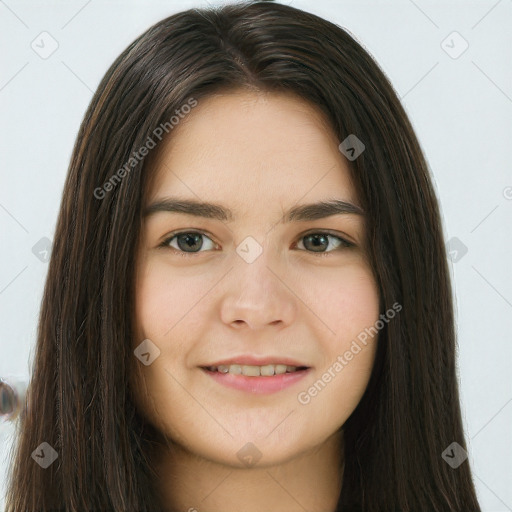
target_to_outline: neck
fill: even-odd
[[[166,512],[188,511],[193,512],[260,512],[264,510],[268,512],[303,512],[307,510],[311,512],[335,512],[342,486],[344,459],[344,444],[342,431],[335,433],[323,443],[291,459],[276,465],[263,466],[261,463],[254,467],[242,468],[230,466],[202,458],[176,445],[172,445],[172,451],[166,448],[153,458],[159,479],[157,489]]]

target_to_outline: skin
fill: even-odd
[[[307,391],[350,346],[356,336],[379,319],[378,289],[365,252],[365,219],[357,214],[344,214],[307,222],[280,223],[284,211],[295,205],[337,198],[359,205],[346,160],[323,114],[304,100],[289,94],[238,90],[202,99],[159,145],[154,164],[154,178],[146,205],[170,195],[219,203],[233,210],[235,218],[231,222],[158,211],[145,219],[136,264],[136,345],[149,338],[161,353],[149,366],[140,365],[141,380],[133,385],[137,408],[167,442],[151,456],[158,478],[155,484],[167,511],[247,512],[319,512],[334,511],[341,490],[344,443],[342,427],[363,396],[374,364],[377,336],[372,340],[307,404],[298,402],[298,393]],[[243,353],[291,357],[311,367],[310,373],[289,388],[265,396],[226,387],[215,381],[198,367]],[[205,231],[199,253],[181,248],[176,237],[165,247],[158,247],[173,231]],[[235,250],[248,235],[254,238],[262,247],[262,254],[249,264]],[[256,464],[248,466],[236,454],[249,442],[262,454]],[[326,230],[334,232],[316,253],[305,235]],[[355,247],[338,246],[336,235],[354,243]]]

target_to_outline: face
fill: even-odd
[[[288,215],[288,210],[315,202],[339,200],[359,205],[344,156],[339,152],[337,140],[319,111],[302,100],[290,95],[239,91],[202,99],[160,144],[154,167],[155,177],[146,205],[150,211],[146,217],[136,264],[136,348],[145,340],[146,364],[140,363],[142,380],[133,385],[137,408],[156,429],[190,452],[214,462],[240,467],[248,464],[245,455],[260,457],[260,466],[278,464],[318,447],[339,430],[358,404],[366,388],[374,362],[377,338],[351,351],[355,339],[380,318],[377,286],[365,255],[365,218],[357,213],[332,213],[327,216]],[[213,203],[219,207],[195,216],[184,207],[162,207],[169,198]]]

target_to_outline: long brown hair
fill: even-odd
[[[456,372],[456,344],[451,287],[438,204],[424,156],[411,125],[387,77],[360,44],[339,26],[296,8],[270,2],[247,2],[208,9],[193,9],[178,13],[153,25],[124,50],[107,71],[89,105],[75,143],[64,189],[41,307],[34,364],[25,407],[18,421],[7,490],[7,512],[51,511],[154,511],[162,509],[151,482],[156,477],[147,457],[155,435],[136,412],[128,384],[133,367],[134,257],[141,230],[143,203],[151,175],[147,157],[126,168],[126,164],[191,97],[198,101],[215,92],[247,87],[264,91],[286,91],[299,95],[325,112],[340,143],[353,133],[366,145],[363,154],[349,163],[356,190],[367,215],[369,258],[379,286],[381,313],[397,301],[404,309],[380,331],[375,364],[366,392],[344,427],[345,469],[337,511],[480,511],[467,460],[453,469],[441,455],[453,441],[466,450]],[[32,454],[50,445],[59,457],[44,470]]]

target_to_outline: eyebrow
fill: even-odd
[[[224,221],[234,221],[233,211],[219,204],[198,201],[190,199],[184,199],[168,197],[150,204],[144,211],[144,218],[159,212],[176,213],[181,213],[210,219],[214,219]],[[285,223],[303,221],[312,221],[325,218],[330,216],[344,214],[354,214],[364,216],[365,214],[363,209],[356,205],[346,201],[338,199],[330,200],[296,206],[291,208],[284,213],[284,217],[281,222]]]

